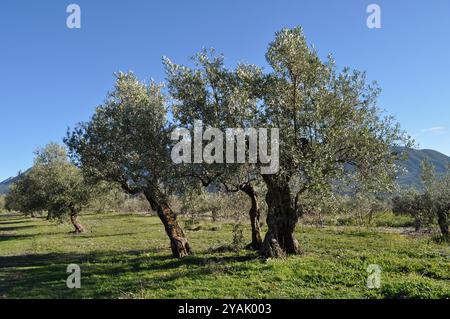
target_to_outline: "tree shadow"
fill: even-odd
[[[17,231],[25,229],[27,229],[35,227],[34,225],[21,225],[19,226],[12,226],[4,227],[0,226],[0,231],[4,231],[6,232],[13,231]]]
[[[30,220],[25,220],[19,219],[21,220],[13,221],[0,221],[0,226],[5,225],[12,225],[26,223],[30,222]]]
[[[102,220],[111,219],[122,219],[125,217],[132,217],[133,219],[136,218],[148,219],[149,217],[153,217],[156,215],[147,214],[129,213],[118,213],[116,214],[105,214],[102,216],[101,217]],[[89,216],[88,214],[83,214],[84,217]]]
[[[7,234],[0,234],[0,242],[3,241],[13,240],[16,239],[20,240],[21,239],[29,239],[35,237],[35,235],[25,235]],[[2,266],[1,262],[0,265],[1,266]]]
[[[89,238],[101,238],[105,237],[105,238],[109,237],[113,237],[128,236],[140,234],[145,234],[148,232],[133,232],[121,233],[107,234],[97,235],[93,235],[88,232],[86,233],[82,233],[77,235],[77,236]]]
[[[139,273],[148,275],[151,271],[156,283],[146,282],[147,286],[169,284],[181,276],[195,278],[212,275],[216,271],[226,270],[227,264],[239,262],[240,266],[233,265],[233,270],[238,267],[246,267],[243,262],[256,260],[256,256],[251,254],[245,255],[210,256],[206,255],[192,255],[179,260],[167,255],[161,255],[161,250],[155,249],[151,250],[103,251],[84,253],[61,253],[31,254],[8,256],[0,256],[0,297],[27,298],[94,298],[117,297],[118,289],[122,292],[137,292],[137,282],[142,277]],[[66,272],[68,264],[79,264],[82,274],[82,289],[74,291],[68,289],[65,282],[69,274]],[[183,266],[183,271],[176,271],[176,269]]]
[[[104,258],[120,256],[136,256],[144,252],[141,250],[132,250],[127,252],[115,251],[111,251],[83,253],[58,253],[36,254],[30,254],[6,256],[0,256],[0,265],[5,268],[10,267],[28,267],[45,266],[51,264],[77,263],[90,262],[99,262]]]

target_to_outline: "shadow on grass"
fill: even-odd
[[[88,233],[77,234],[75,235],[79,237],[92,238],[103,238],[114,237],[127,236],[131,236],[141,234],[148,234],[148,232],[136,232],[118,233],[110,234],[94,235],[90,234],[92,233],[86,232]]]
[[[116,297],[124,293],[134,293],[142,289],[141,280],[145,276],[145,288],[165,287],[180,277],[197,279],[202,276],[207,276],[219,271],[225,271],[229,264],[233,264],[233,269],[246,266],[241,262],[255,260],[255,255],[235,255],[220,256],[194,255],[179,260],[166,255],[161,255],[161,251],[156,249],[143,251],[139,250],[105,252],[79,253],[61,253],[33,254],[10,256],[0,256],[0,298],[106,298]],[[66,287],[65,281],[69,275],[66,271],[68,264],[79,264],[82,274],[82,289],[71,290]],[[178,271],[177,268],[183,267],[184,271]],[[149,275],[154,279],[148,281]]]
[[[34,235],[25,235],[7,234],[0,234],[0,242],[2,241],[15,240],[28,239],[33,238],[36,236]],[[2,266],[1,262],[0,265],[1,266]]]
[[[137,218],[141,218],[146,219],[151,217],[155,217],[156,215],[152,214],[148,214],[128,213],[116,213],[114,214],[103,214],[101,217],[102,220],[113,219],[121,219],[129,217],[134,219]],[[82,216],[83,217],[95,216],[99,214],[91,213],[83,213]]]
[[[19,231],[25,229],[27,229],[35,227],[35,225],[28,225],[12,226],[4,227],[0,225],[0,231],[6,231],[4,232],[15,231]]]
[[[18,220],[8,221],[0,221],[0,226],[5,225],[13,225],[17,224],[28,223],[32,221],[33,220],[29,220],[17,219]]]

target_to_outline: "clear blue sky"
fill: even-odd
[[[348,66],[367,71],[369,79],[378,81],[383,91],[380,101],[381,106],[398,119],[409,133],[415,136],[421,148],[431,148],[450,155],[450,0],[381,1],[377,0],[312,1],[243,1],[233,0],[205,1],[71,0],[43,0],[39,1],[1,0],[0,5],[0,138],[0,181],[32,165],[33,149],[52,140],[60,142],[68,127],[88,119],[95,107],[103,101],[107,92],[113,85],[113,72],[132,70],[142,79],[165,80],[160,57],[166,55],[176,62],[186,63],[188,58],[203,47],[212,47],[225,54],[227,63],[232,66],[239,61],[265,65],[264,53],[275,32],[284,27],[303,26],[309,41],[315,45],[322,56],[332,51],[339,66]],[[79,31],[66,28],[66,6],[71,3],[78,3],[82,10],[82,27]],[[371,2],[381,6],[382,29],[368,29],[366,8]]]

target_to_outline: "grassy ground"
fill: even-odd
[[[426,237],[412,237],[396,232],[390,232],[351,227],[330,227],[320,228],[300,226],[297,234],[305,254],[281,260],[259,261],[255,253],[247,251],[231,252],[220,252],[219,247],[231,242],[232,224],[221,223],[217,228],[203,227],[198,231],[188,231],[188,236],[195,251],[194,255],[181,260],[172,259],[162,226],[157,218],[136,214],[83,214],[82,221],[89,231],[82,235],[71,234],[71,225],[59,225],[40,219],[31,219],[12,214],[0,214],[0,298],[387,298],[450,298],[450,250],[447,244],[439,244]],[[73,263],[79,264],[82,272],[81,289],[70,290],[66,286],[66,266]],[[368,264],[377,264],[382,268],[380,289],[368,289],[366,285]]]

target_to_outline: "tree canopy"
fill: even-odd
[[[143,193],[164,224],[166,232],[171,242],[172,252],[175,257],[181,257],[189,254],[190,248],[187,240],[169,204],[169,197],[177,180],[170,156],[170,134],[171,128],[167,120],[167,110],[165,98],[161,91],[161,86],[153,82],[148,84],[138,81],[135,75],[131,73],[116,73],[116,84],[114,90],[110,92],[104,104],[99,106],[89,122],[79,124],[72,132],[68,132],[65,142],[69,148],[73,159],[83,170],[88,179],[97,180],[102,180],[119,183],[123,189],[131,194]]]
[[[213,52],[203,51],[195,57],[193,67],[178,65],[168,59],[164,59],[168,80],[168,98],[163,95],[161,85],[140,82],[132,73],[117,73],[116,86],[103,105],[99,106],[89,122],[79,124],[65,139],[74,160],[88,178],[116,182],[131,194],[143,193],[164,224],[174,256],[181,257],[189,253],[189,244],[170,207],[168,197],[176,190],[180,192],[188,179],[194,177],[206,185],[214,181],[241,191],[244,185],[253,189],[253,181],[263,181],[267,189],[266,200],[268,207],[267,223],[269,228],[260,251],[263,257],[276,257],[301,251],[294,232],[298,219],[303,214],[302,194],[308,191],[317,193],[329,191],[336,180],[341,180],[349,176],[371,190],[390,190],[397,172],[396,160],[402,155],[395,151],[397,146],[411,146],[410,140],[391,116],[384,115],[376,102],[381,89],[374,83],[367,84],[365,73],[347,68],[338,69],[331,55],[323,62],[316,50],[309,46],[301,28],[279,30],[267,49],[266,58],[270,68],[266,70],[251,64],[240,64],[233,70],[225,67],[223,56],[217,56]],[[214,138],[216,134],[196,132],[195,121],[201,121],[207,127],[223,131],[229,128],[249,129],[274,128],[279,134],[268,136],[270,142],[279,153],[279,170],[268,174],[256,169],[265,167],[263,161],[240,164],[217,163],[216,156],[226,152]],[[195,162],[175,163],[171,159],[174,135],[178,138],[184,134],[173,134],[175,127],[187,129],[188,140],[198,135],[206,153],[196,154]],[[244,144],[250,143],[250,134],[244,134]],[[247,149],[243,154],[237,154],[243,158],[249,154]],[[253,192],[246,192],[253,199],[257,195]]]
[[[17,182],[13,184],[6,200],[9,209],[20,211],[27,214],[31,214],[42,211],[47,211],[49,218],[62,218],[66,216],[70,217],[76,232],[81,232],[85,231],[78,219],[78,215],[87,204],[95,192],[92,186],[86,183],[81,171],[69,161],[64,147],[55,143],[50,143],[45,147],[37,150],[33,167],[28,173],[22,174]]]

